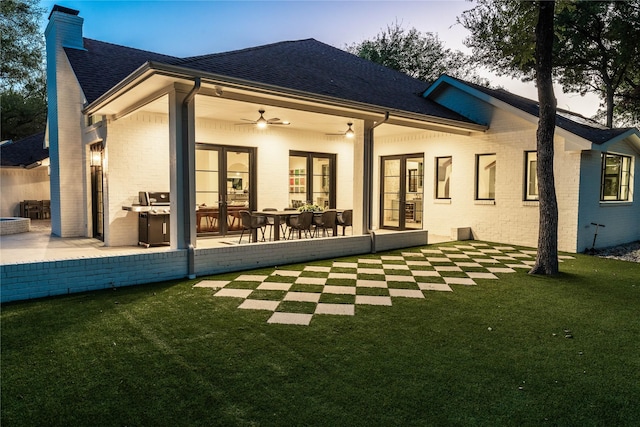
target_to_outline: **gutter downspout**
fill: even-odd
[[[188,151],[188,155],[183,157],[183,180],[182,203],[187,214],[183,216],[184,220],[183,224],[184,232],[184,243],[187,248],[188,268],[188,279],[196,279],[195,268],[195,248],[191,241],[192,236],[191,225],[191,211],[195,205],[191,199],[191,164],[190,159],[194,156],[191,152],[190,135],[189,105],[193,100],[201,87],[201,79],[197,76],[194,80],[194,85],[183,101],[182,106],[182,137],[183,151],[185,144]],[[195,125],[195,117],[194,119],[194,127]]]
[[[364,210],[366,214],[365,221],[365,227],[371,238],[371,253],[376,253],[375,233],[372,229],[372,211],[373,189],[373,165],[374,157],[373,153],[374,149],[374,129],[383,124],[389,120],[390,113],[387,111],[383,120],[374,124],[366,131],[364,153],[364,173],[365,177],[364,184],[364,193],[366,196]]]

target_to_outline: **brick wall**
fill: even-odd
[[[19,264],[0,265],[0,302],[15,301],[156,282],[185,278],[187,274],[187,250],[169,250],[154,253]],[[226,272],[273,266],[368,253],[372,251],[372,241],[369,235],[316,239],[304,239],[297,241],[283,241],[195,250],[195,270],[198,277]],[[425,231],[408,232],[376,235],[374,252],[426,244],[427,236]]]

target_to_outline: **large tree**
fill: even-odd
[[[558,211],[555,191],[553,167],[554,148],[553,144],[556,112],[556,101],[553,89],[553,80],[554,18],[555,2],[549,1],[524,2],[511,0],[479,0],[479,4],[473,9],[464,13],[459,20],[472,33],[466,42],[473,47],[476,57],[484,58],[482,62],[502,74],[520,75],[535,80],[538,88],[539,118],[537,133],[537,171],[539,195],[539,226],[538,251],[536,263],[529,273],[553,275],[558,272],[557,243]]]
[[[44,41],[39,25],[44,9],[40,7],[37,0],[0,0],[0,35],[1,39],[0,58],[0,91],[1,121],[1,139],[18,139],[44,130],[46,123],[46,98],[44,60]]]
[[[363,58],[407,74],[415,78],[431,83],[443,74],[447,74],[456,77],[481,84],[488,84],[487,80],[482,78],[474,72],[474,68],[469,66],[470,58],[460,51],[454,51],[445,47],[444,43],[433,33],[423,33],[413,28],[405,29],[396,21],[373,38],[346,46],[347,51]]]
[[[616,1],[588,1],[562,0],[556,9],[554,31],[558,41],[553,48],[554,75],[556,80],[563,85],[564,90],[584,94],[590,92],[598,94],[603,101],[605,108],[604,120],[610,128],[614,122],[614,114],[622,120],[630,116],[615,108],[617,103],[626,100],[628,108],[637,109],[638,98],[629,97],[629,82],[637,72],[637,65],[640,61],[640,0]],[[523,2],[515,0],[477,0],[477,6],[461,15],[458,21],[473,34],[464,42],[473,49],[475,58],[497,73],[532,80],[535,72],[533,50],[533,26],[536,21],[530,2]]]

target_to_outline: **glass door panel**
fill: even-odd
[[[312,197],[312,202],[323,208],[329,208],[330,204],[329,196],[331,187],[330,160],[326,158],[313,158],[312,185],[313,190]]]
[[[403,184],[400,173],[400,159],[384,159],[382,163],[383,178],[382,193],[383,198],[382,209],[382,227],[399,228],[401,217],[400,213],[401,195],[401,184]]]
[[[382,173],[381,180],[381,227],[403,230],[408,229],[422,229],[423,205],[423,179],[424,173],[423,156],[407,155],[391,156],[382,158],[381,169]]]
[[[405,228],[410,229],[422,229],[422,224],[423,202],[422,198],[423,190],[423,157],[405,158],[405,175],[406,179],[405,194]]]
[[[249,209],[250,172],[249,161],[250,156],[248,152],[236,151],[227,151],[226,156],[226,174],[225,178],[226,186],[227,218],[228,231],[238,231],[242,230],[240,211]]]
[[[290,155],[289,160],[289,207],[297,208],[303,205],[307,202],[307,187],[306,183],[307,171],[307,156],[298,156]]]

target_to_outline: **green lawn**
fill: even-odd
[[[524,271],[498,275],[500,280],[476,280],[478,286],[451,285],[453,292],[429,292],[425,299],[395,298],[392,306],[357,306],[355,316],[315,315],[309,326],[267,324],[269,312],[238,309],[238,298],[214,298],[211,289],[193,288],[194,281],[178,281],[3,305],[1,316],[1,392],[2,426],[185,426],[286,425],[352,426],[397,425],[639,426],[640,418],[640,264],[579,255],[560,264],[562,273],[558,278],[531,277]],[[209,277],[214,280],[231,280],[242,274],[269,274],[273,268]]]

